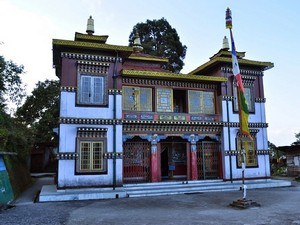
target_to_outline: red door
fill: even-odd
[[[128,141],[123,144],[123,182],[126,183],[131,183],[150,182],[150,170],[151,166],[150,162],[151,154],[150,147],[151,149],[151,144],[147,141]]]

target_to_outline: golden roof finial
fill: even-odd
[[[229,50],[229,44],[228,40],[226,36],[224,36],[223,41],[222,49],[227,50]]]
[[[133,47],[133,51],[135,52],[139,52],[143,51],[143,46],[142,48],[140,37],[138,33],[138,31],[136,31],[134,39]]]
[[[92,16],[90,16],[87,22],[87,28],[86,33],[87,31],[88,35],[93,35],[94,31],[94,19],[93,21]]]

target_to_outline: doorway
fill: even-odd
[[[198,175],[198,179],[216,179],[220,178],[220,149],[220,145],[218,142],[210,141],[203,141],[197,143],[197,159]]]
[[[187,156],[186,143],[184,142],[164,142],[162,143],[161,144],[161,176],[162,180],[186,180],[187,178]]]
[[[134,139],[127,141],[123,144],[123,182],[126,183],[137,183],[150,182],[150,170],[151,166],[150,164],[151,154],[151,150],[150,152],[151,145],[148,141],[142,140],[138,138],[134,138]]]
[[[162,148],[161,157],[161,175],[162,179],[167,179],[169,175],[169,160],[168,158],[169,150],[167,146],[163,146]]]

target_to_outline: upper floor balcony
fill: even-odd
[[[127,121],[131,121],[135,120],[140,121],[165,121],[166,123],[171,122],[220,122],[221,115],[217,114],[198,114],[178,113],[172,113],[152,112],[139,112],[127,111],[123,111],[122,116],[123,120]]]

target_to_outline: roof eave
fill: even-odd
[[[125,58],[129,57],[133,50],[132,47],[124,46],[112,45],[100,43],[86,42],[78,41],[74,41],[57,39],[53,39],[52,41],[53,51],[53,65],[56,66],[59,64],[60,52],[67,48],[71,48],[83,50],[95,50],[111,52],[119,52],[121,57]]]
[[[232,59],[231,58],[217,57],[205,63],[189,73],[190,74],[196,74],[208,69],[221,63],[232,63]],[[240,65],[246,65],[259,67],[264,71],[270,69],[274,67],[274,64],[270,62],[266,62],[256,61],[244,59],[239,59],[238,61]]]
[[[155,62],[164,63],[168,63],[169,60],[166,58],[160,58],[150,57],[134,56],[129,56],[128,59],[136,60],[145,61]]]
[[[124,46],[113,45],[107,44],[90,42],[74,41],[57,39],[53,39],[53,43],[52,41],[53,46],[70,47],[72,47],[82,49],[104,50],[107,51],[117,51],[126,53],[131,54],[133,50],[132,47]]]
[[[165,72],[148,71],[136,70],[122,70],[121,72],[122,76],[131,77],[136,77],[151,78],[162,79],[181,80],[199,81],[216,82],[226,82],[228,78],[222,77],[216,77],[210,76],[196,75],[184,74],[180,74]]]

